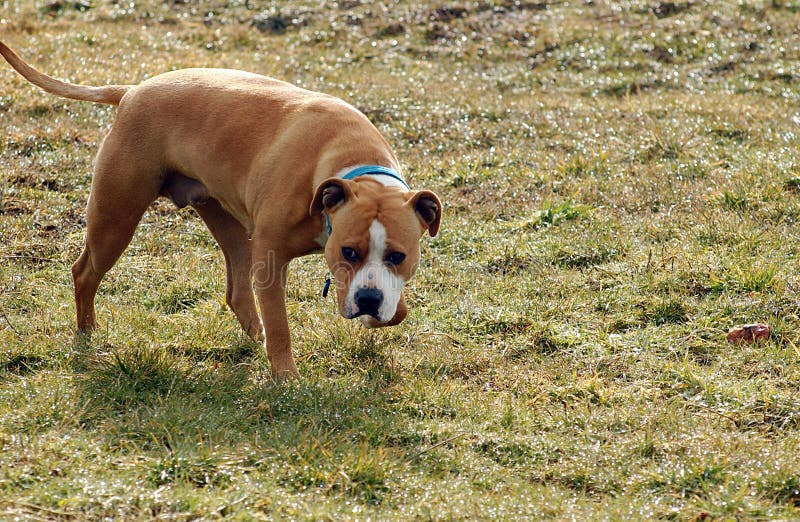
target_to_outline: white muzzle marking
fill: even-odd
[[[375,289],[381,292],[383,298],[374,318],[381,323],[391,320],[395,315],[405,282],[403,278],[390,271],[385,262],[387,233],[385,227],[375,218],[369,229],[369,250],[366,261],[353,278],[348,291],[345,309],[347,316],[351,318],[360,316],[363,323],[368,326],[370,316],[366,315],[360,310],[356,300],[356,295],[359,290]]]

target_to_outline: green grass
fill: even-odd
[[[58,99],[30,87],[6,66],[0,71],[0,518],[45,519],[538,519],[792,519],[800,517],[800,311],[798,266],[800,206],[800,50],[796,42],[798,2],[338,2],[254,2],[232,1],[10,2],[0,14],[0,36],[28,60],[55,76],[85,83],[134,83],[169,69],[194,66],[232,67],[263,73],[343,97],[365,112],[393,145],[412,185],[436,190],[446,205],[441,235],[423,240],[423,265],[408,289],[409,317],[400,327],[370,332],[337,316],[334,300],[319,297],[326,270],[320,257],[298,260],[291,267],[288,312],[302,381],[274,387],[262,348],[246,339],[225,304],[223,258],[197,216],[160,201],[147,213],[129,249],[104,281],[98,300],[99,330],[90,341],[75,335],[70,266],[80,252],[93,155],[115,116],[112,108]],[[771,339],[756,345],[728,345],[724,335],[731,325],[762,321],[772,325]]]

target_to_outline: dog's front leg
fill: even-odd
[[[280,382],[290,378],[300,378],[292,354],[289,328],[285,302],[286,296],[285,292],[288,266],[290,260],[278,256],[274,248],[254,238],[254,250],[253,277],[265,334],[265,348],[271,367],[273,379]]]

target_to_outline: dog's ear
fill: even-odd
[[[321,183],[317,188],[310,207],[309,212],[311,216],[316,216],[320,214],[324,211],[329,211],[343,203],[352,197],[352,191],[350,186],[350,182],[339,178],[328,178]]]
[[[412,206],[415,212],[424,226],[432,237],[436,236],[440,227],[442,205],[437,195],[430,191],[425,190],[416,192],[409,200],[408,204]]]

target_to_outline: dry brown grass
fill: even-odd
[[[125,255],[101,288],[98,311],[103,328],[90,344],[74,340],[70,266],[80,250],[93,153],[113,120],[113,109],[52,98],[31,88],[8,68],[0,68],[0,448],[0,517],[59,518],[517,519],[796,518],[800,475],[798,265],[800,69],[796,3],[600,2],[323,3],[159,2],[81,3],[12,1],[0,13],[0,37],[38,67],[61,78],[87,83],[136,82],[161,71],[190,66],[232,67],[267,74],[343,97],[368,114],[395,148],[413,185],[437,190],[447,204],[442,234],[424,244],[426,261],[410,290],[411,316],[400,328],[369,333],[336,317],[334,303],[318,297],[325,270],[320,259],[301,260],[292,267],[289,312],[303,383],[277,388],[269,385],[266,357],[244,338],[224,305],[222,259],[209,235],[192,215],[154,204]],[[772,339],[760,345],[730,346],[723,336],[730,325],[759,320],[773,325]]]

